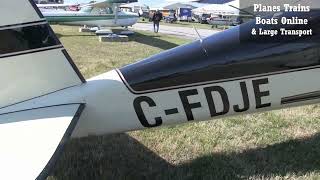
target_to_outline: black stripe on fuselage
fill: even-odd
[[[320,99],[320,91],[316,91],[312,92],[300,94],[293,96],[285,97],[281,99],[281,103],[282,105],[296,103],[304,101],[307,101],[316,99]]]
[[[14,56],[21,53],[32,51],[41,50],[53,47],[57,47],[62,46],[60,42],[56,37],[50,26],[46,23],[41,21],[40,23],[26,23],[22,25],[11,25],[6,28],[0,28],[0,58],[3,57]]]
[[[281,71],[269,73],[258,74],[250,76],[241,76],[241,77],[225,79],[213,81],[208,81],[204,82],[187,84],[185,85],[175,86],[164,88],[153,89],[144,91],[137,91],[132,88],[123,75],[120,70],[116,69],[116,71],[119,76],[129,91],[134,94],[139,94],[152,93],[164,91],[179,89],[186,88],[194,87],[199,86],[203,86],[218,83],[223,83],[227,82],[243,80],[247,79],[251,79],[269,76],[274,75],[278,75],[282,74],[298,72],[303,71],[311,70],[316,69],[320,69],[320,66],[310,66],[312,67],[293,69],[294,70]]]
[[[316,43],[307,42],[298,44],[282,44],[274,47],[268,44],[258,44],[256,50],[253,48],[245,48],[239,43],[239,48],[233,51],[242,51],[234,53],[221,50],[220,54],[211,52],[211,56],[207,57],[202,52],[200,46],[194,43],[187,46],[183,46],[157,55],[136,63],[119,69],[118,72],[120,76],[129,88],[136,93],[143,93],[167,90],[171,89],[229,81],[260,76],[264,76],[285,73],[310,69],[319,68],[320,64],[318,50],[319,52],[320,46]],[[320,36],[314,37],[314,39],[320,39]],[[253,51],[247,53],[248,50]]]
[[[0,30],[9,29],[15,28],[28,26],[40,24],[44,24],[47,23],[46,19],[41,19],[43,20],[29,22],[14,24],[7,25],[1,26],[0,25]]]

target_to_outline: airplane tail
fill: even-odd
[[[2,2],[0,9],[1,18],[0,23],[0,80],[2,85],[0,88],[0,111],[19,103],[55,92],[64,89],[80,85],[86,82],[83,77],[41,13],[32,0],[12,0]],[[0,179],[45,179],[48,174],[48,171],[55,161],[65,141],[69,138],[74,127],[85,105],[79,102],[74,104],[65,104],[50,106],[38,107],[35,109],[20,109],[16,111],[12,110],[5,113],[0,114],[0,141],[2,144],[0,150],[0,167],[2,170],[0,174]],[[18,10],[13,12],[14,8]]]
[[[0,35],[1,39],[0,46],[0,79],[3,85],[0,89],[0,108],[33,98],[37,96],[41,96],[50,93],[66,88],[82,84],[85,80],[58,39],[53,32],[51,28],[36,7],[32,5],[34,2],[23,1],[18,1],[21,6],[13,17],[11,10],[17,8],[16,1],[5,2],[0,8],[2,17],[9,17],[0,19]],[[11,17],[13,21],[8,21]]]

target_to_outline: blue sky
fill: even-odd
[[[161,4],[169,2],[185,2],[189,0],[137,0],[140,2],[138,3],[142,3],[150,6],[158,6],[156,5]],[[65,0],[65,3],[85,3],[91,1],[89,0]]]

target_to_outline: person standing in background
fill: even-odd
[[[138,12],[139,17],[143,16],[143,11],[141,7]]]
[[[154,27],[154,32],[157,33],[158,33],[159,29],[159,25],[161,20],[162,20],[163,16],[161,12],[158,10],[154,13],[154,14],[152,18],[153,23]]]

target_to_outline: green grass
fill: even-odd
[[[307,106],[256,114],[239,116],[198,123],[192,123],[133,132],[96,137],[89,137],[70,141],[51,175],[50,180],[80,179],[100,180],[135,179],[139,180],[150,179],[176,179],[180,180],[209,179],[320,179],[320,109],[318,105]],[[160,34],[155,37],[153,33],[139,32],[126,43],[99,43],[97,37],[87,33],[78,33],[76,27],[54,26],[54,29],[83,74],[88,78],[101,73],[144,58],[169,48],[189,42],[190,41]]]
[[[88,78],[116,68],[150,56],[157,53],[161,52],[162,50],[169,49],[188,42],[187,40],[180,39],[170,36],[162,37],[153,33],[143,32],[136,32],[135,36],[131,37],[129,43],[119,43],[115,42],[111,43],[98,43],[98,37],[91,33],[79,33],[77,27],[59,26],[53,26],[56,33],[85,77]]]

